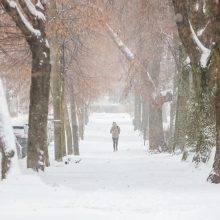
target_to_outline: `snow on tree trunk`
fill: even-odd
[[[211,150],[213,146],[213,138],[214,134],[213,129],[214,125],[213,121],[213,97],[211,94],[213,91],[213,85],[209,82],[213,82],[213,71],[209,71],[210,66],[206,66],[210,56],[210,50],[205,47],[198,38],[189,20],[195,19],[193,23],[197,22],[197,26],[200,21],[193,16],[195,14],[189,12],[190,8],[193,4],[189,4],[184,1],[172,0],[176,17],[176,21],[178,29],[179,36],[182,43],[186,52],[189,57],[192,74],[192,93],[190,93],[190,98],[188,103],[190,103],[189,110],[189,114],[186,116],[191,118],[186,120],[189,125],[188,121],[192,122],[190,128],[186,127],[188,133],[186,143],[185,149],[193,147],[193,151],[196,151],[193,161],[197,164],[201,162],[205,162],[209,159]],[[214,2],[213,0],[208,2]]]
[[[11,175],[14,174],[19,173],[18,165],[17,160],[16,149],[15,138],[12,127],[10,120],[11,121],[8,110],[7,105],[7,104],[3,89],[3,85],[1,79],[0,80],[0,101],[1,105],[0,110],[0,144],[1,164],[1,179],[5,179],[10,169],[12,169]]]

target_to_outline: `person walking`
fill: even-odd
[[[116,122],[113,122],[112,126],[110,130],[111,135],[112,133],[113,147],[114,151],[118,151],[118,141],[120,132],[120,128],[117,124]]]

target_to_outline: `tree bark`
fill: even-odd
[[[158,101],[154,100],[157,102],[153,103],[150,103],[149,110],[149,150],[154,152],[158,152],[165,151],[166,149],[166,144],[164,138],[163,126],[162,111],[162,106],[165,101],[165,97],[161,97],[161,98],[158,97]],[[151,62],[149,71],[151,74],[153,80],[156,87],[157,88],[159,84],[160,64],[160,54],[156,53],[155,56]],[[163,102],[162,100],[163,98],[164,100]]]
[[[61,121],[61,143],[62,155],[63,157],[67,155],[66,142],[65,120],[65,114],[64,105],[65,105],[64,101],[65,81],[65,76],[64,78],[63,73],[61,73],[62,77],[61,75],[61,95],[60,93],[61,98],[61,102],[60,107],[61,105],[61,110],[60,114],[61,113],[60,117]],[[61,72],[63,72],[62,70]]]
[[[61,53],[61,48],[60,48],[58,36],[53,33],[50,39],[51,45],[51,55],[52,65],[52,77],[51,84],[53,103],[54,125],[54,136],[55,160],[58,161],[62,161],[63,153],[63,142],[64,144],[63,138],[64,134],[62,117],[62,92],[63,86],[62,88],[61,61],[62,56]],[[49,16],[52,17],[56,17],[57,15],[57,8],[56,1],[51,1],[50,3],[49,12]]]
[[[47,141],[47,123],[48,109],[49,99],[50,77],[51,66],[50,63],[50,51],[46,44],[46,40],[45,38],[41,41],[37,39],[35,41],[31,39],[29,43],[32,53],[32,64],[31,83],[30,96],[29,119],[28,141],[27,160],[27,168],[31,168],[37,171],[39,169],[44,170],[45,161],[48,166],[47,150],[48,152]],[[48,55],[45,58],[45,52]]]
[[[220,182],[220,5],[219,1],[208,1],[208,4],[210,11],[211,22],[213,35],[213,42],[214,42],[212,50],[213,52],[213,65],[217,71],[217,88],[215,100],[215,110],[216,130],[216,149],[214,161],[213,165],[213,169],[208,178],[209,181],[213,183],[219,184]]]
[[[186,140],[186,133],[187,113],[187,103],[189,96],[189,85],[190,69],[191,69],[189,65],[188,65],[183,62],[186,60],[186,56],[184,54],[184,49],[180,47],[180,60],[179,65],[180,67],[178,73],[179,71],[178,78],[178,87],[177,100],[176,111],[175,126],[174,139],[173,148],[173,152],[175,152],[175,150],[181,150],[183,153]]]
[[[174,9],[176,17],[176,21],[180,38],[182,42],[186,52],[190,59],[190,63],[192,72],[192,93],[190,93],[190,99],[188,100],[190,104],[187,119],[187,124],[186,128],[188,132],[186,136],[187,138],[185,148],[186,150],[192,148],[196,151],[193,161],[197,164],[201,162],[206,162],[209,158],[212,146],[213,146],[212,137],[208,133],[212,133],[213,127],[213,123],[209,123],[214,119],[208,119],[209,115],[213,116],[212,102],[212,98],[208,81],[209,76],[208,67],[201,66],[201,54],[203,53],[196,42],[195,37],[196,33],[193,33],[193,30],[189,20],[194,19],[198,22],[196,23],[201,23],[201,21],[197,21],[193,15],[190,10],[190,4],[185,0],[180,1],[176,0],[173,0]]]
[[[166,147],[165,141],[164,140],[164,136],[162,120],[162,107],[160,108],[156,107],[151,104],[149,110],[149,150],[153,152],[158,152],[165,151]]]
[[[217,78],[217,88],[215,102],[216,123],[216,149],[214,161],[213,165],[213,169],[208,178],[208,182],[209,181],[213,183],[220,183],[220,38],[218,38],[217,45],[216,43],[215,49],[216,65],[218,69]],[[218,20],[218,25],[220,24],[220,20]]]

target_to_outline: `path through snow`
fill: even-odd
[[[62,218],[66,220],[74,219],[81,220],[147,220],[145,219],[154,220],[215,220],[219,219],[220,213],[220,190],[219,185],[211,185],[205,181],[211,166],[204,167],[200,170],[195,170],[190,163],[184,163],[180,162],[180,157],[165,154],[149,155],[143,147],[142,141],[138,134],[133,129],[130,116],[126,114],[93,114],[86,129],[85,141],[81,142],[80,153],[81,162],[75,164],[72,157],[70,162],[67,166],[63,163],[53,163],[51,167],[44,173],[40,173],[41,180],[35,175],[24,175],[23,179],[18,178],[17,182],[9,179],[9,183],[0,185],[0,218],[5,220],[10,219],[22,220],[29,219],[33,220],[41,218],[44,219],[49,218],[54,220]],[[113,152],[111,137],[109,132],[112,121],[116,121],[121,126],[121,133],[118,152]]]

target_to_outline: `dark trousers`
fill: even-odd
[[[113,142],[113,147],[114,151],[117,151],[118,149],[118,139],[120,138],[112,138]]]

